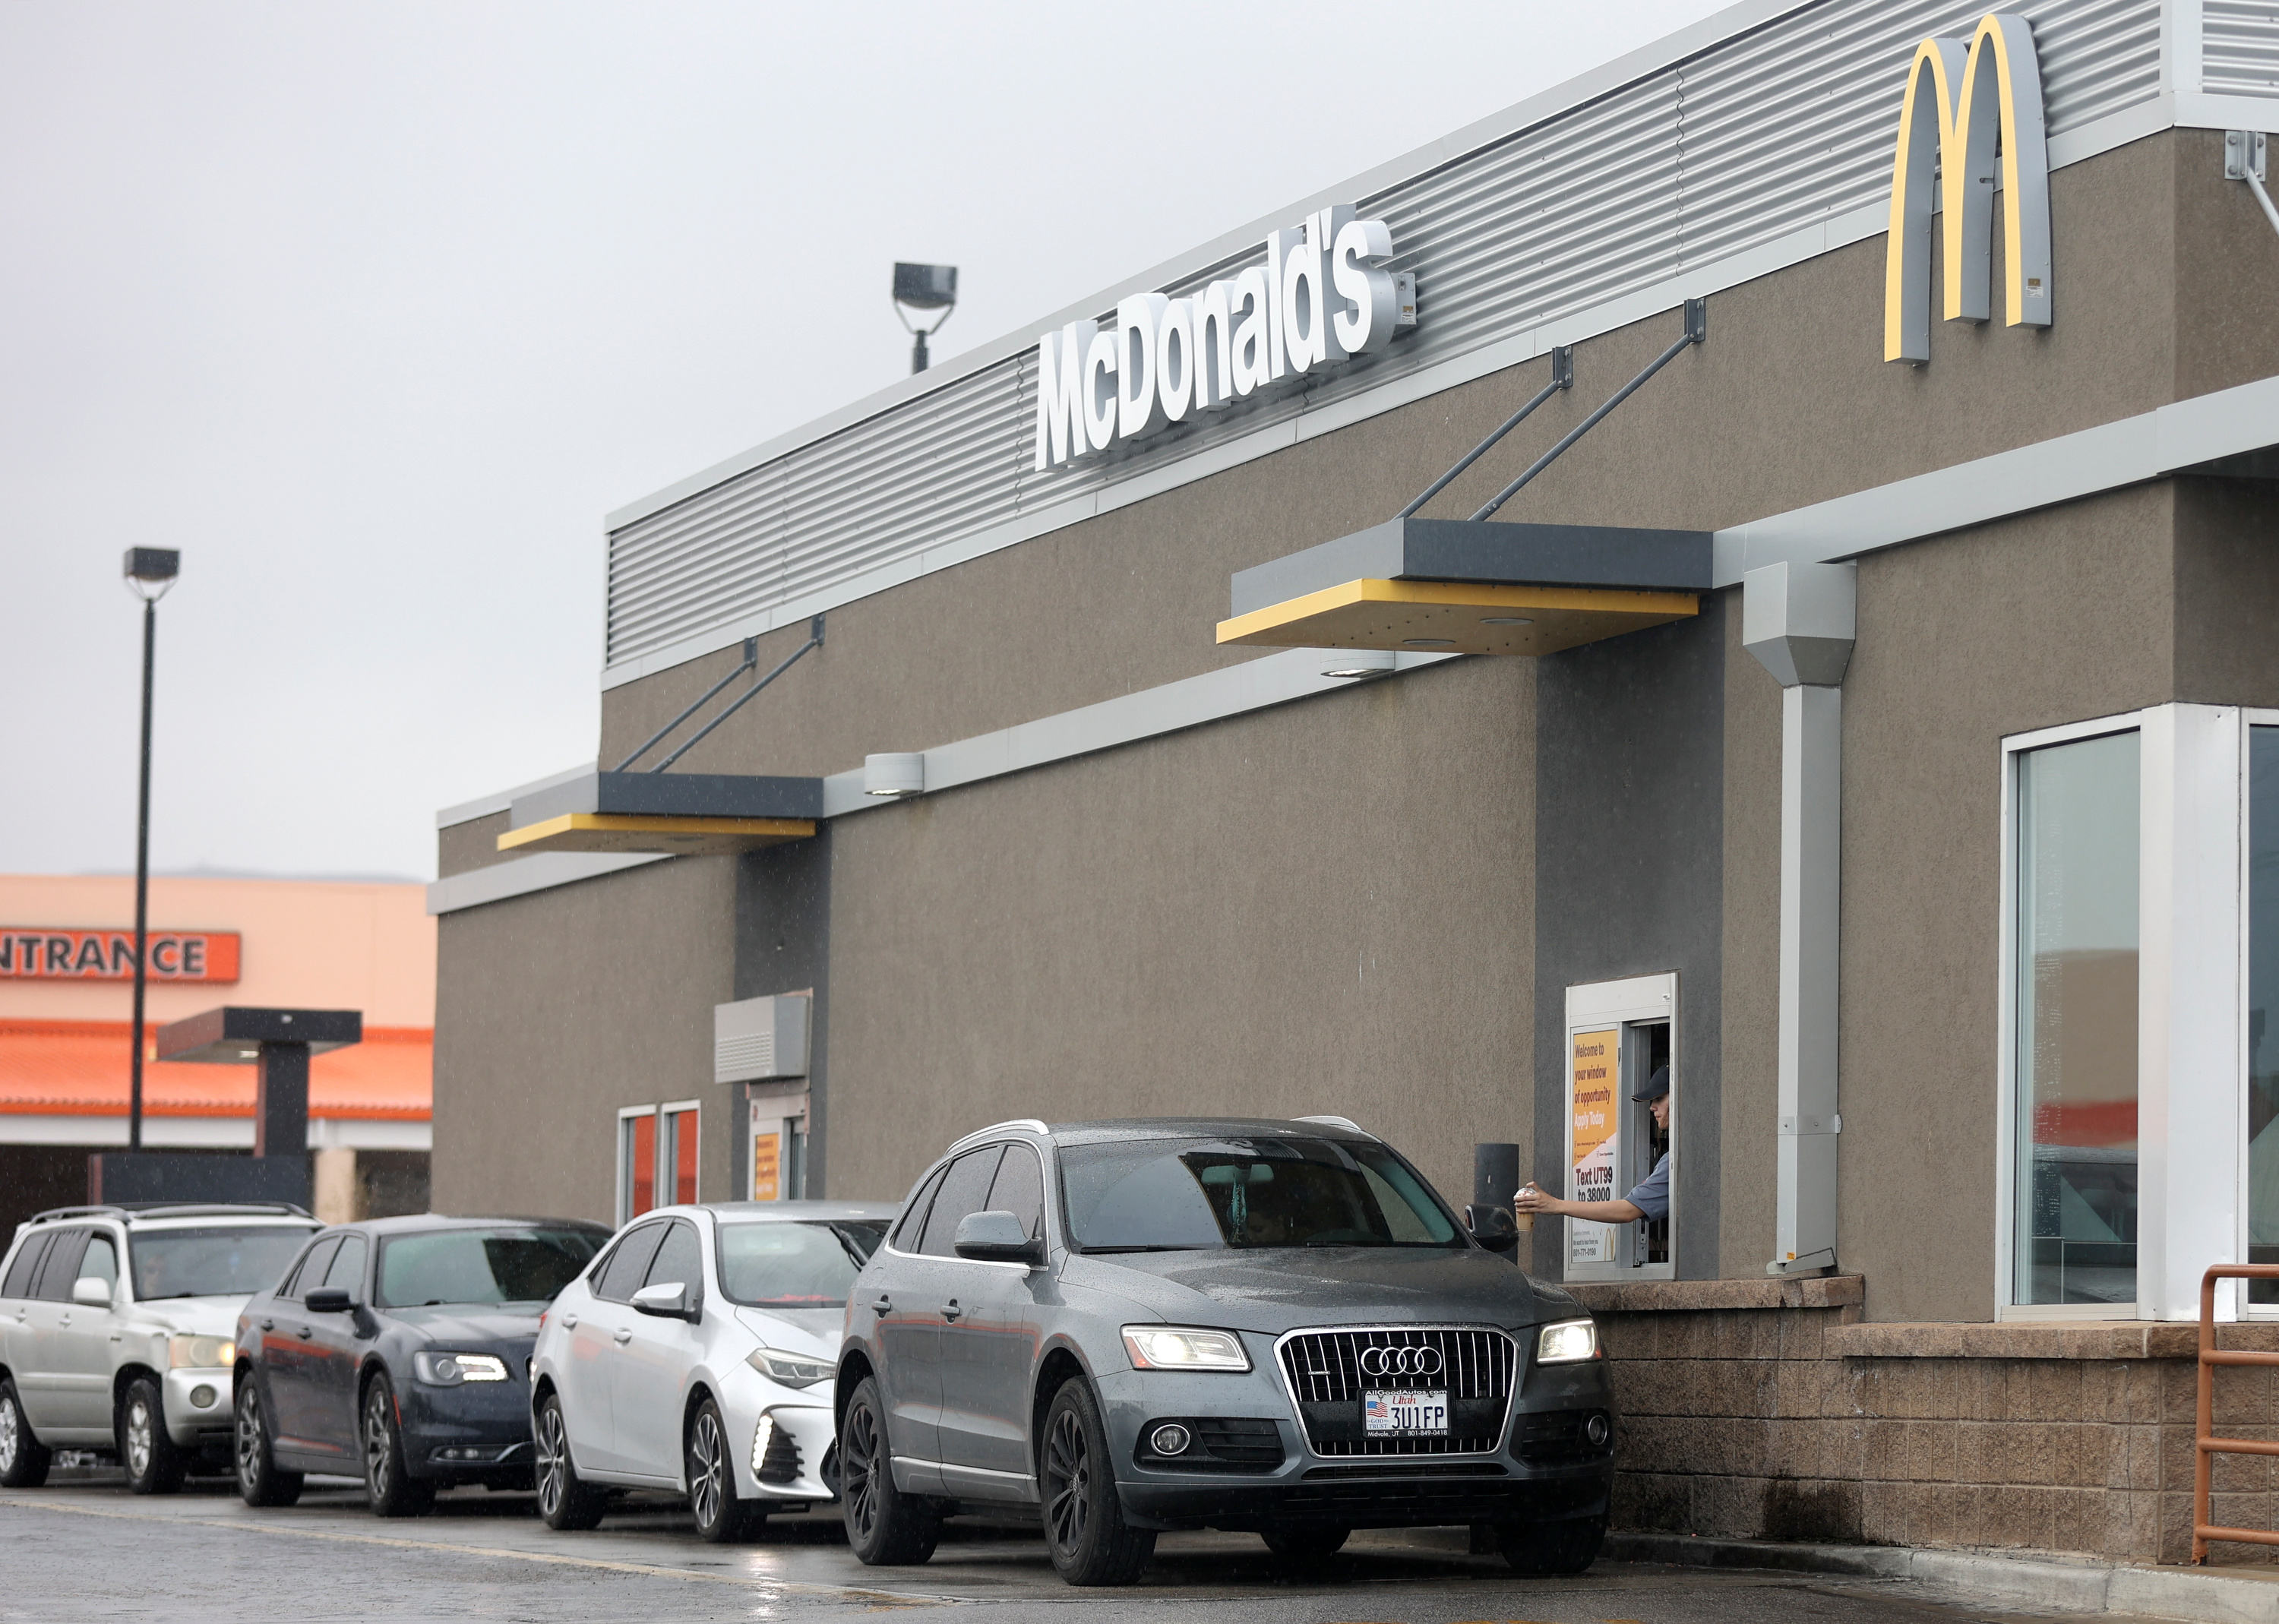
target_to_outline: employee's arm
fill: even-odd
[[[1627,1199],[1593,1202],[1571,1201],[1554,1198],[1530,1185],[1518,1192],[1514,1201],[1517,1212],[1565,1216],[1611,1223],[1636,1222],[1646,1215],[1641,1208]]]

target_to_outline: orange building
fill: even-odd
[[[151,1028],[221,1004],[360,1009],[364,1042],[312,1058],[308,1123],[318,1211],[329,1221],[426,1207],[431,1133],[436,931],[418,884],[154,877],[150,885],[147,1025]],[[127,1143],[134,898],[132,877],[0,875],[0,1238],[32,1211],[86,1199],[88,1153]],[[254,1068],[155,1062],[145,1038],[143,1145],[157,1150],[249,1150],[253,1142]]]

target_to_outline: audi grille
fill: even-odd
[[[1324,1458],[1483,1453],[1495,1451],[1501,1438],[1513,1390],[1515,1349],[1511,1338],[1500,1330],[1451,1328],[1389,1328],[1294,1332],[1285,1337],[1279,1345],[1279,1360],[1314,1452]],[[1447,1436],[1367,1437],[1362,1413],[1363,1391],[1384,1385],[1446,1389],[1451,1413]]]

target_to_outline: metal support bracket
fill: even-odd
[[[1683,335],[1500,493],[1470,517],[1475,521],[1485,521],[1678,355],[1692,346],[1706,341],[1707,305],[1707,297],[1684,301]]]
[[[825,617],[818,614],[811,618],[810,638],[781,663],[729,704],[693,736],[648,771],[662,773],[807,653],[824,644]],[[620,773],[630,770],[633,762],[663,740],[743,673],[757,667],[758,640],[755,637],[744,639],[741,661],[696,700],[625,758],[613,770]]]
[[[1397,517],[1403,519],[1415,517],[1423,507],[1554,395],[1573,387],[1573,345],[1555,346],[1551,354],[1552,375],[1549,383],[1400,511]]]
[[[2224,176],[2227,180],[2244,180],[2250,188],[2270,225],[2279,233],[2279,207],[2275,207],[2265,184],[2267,178],[2267,135],[2261,131],[2227,130],[2224,150]]]

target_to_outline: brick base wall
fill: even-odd
[[[1568,1287],[1597,1314],[1611,1360],[1620,1416],[1613,1521],[1620,1528],[1724,1536],[2079,1552],[2134,1562],[2188,1561],[2195,1432],[2196,1326],[2098,1321],[1913,1326],[1863,1322],[1864,1285],[1857,1275],[1799,1281],[1669,1283]],[[2230,1456],[2215,1460],[2214,1521],[2235,1527],[2279,1529],[2279,1459]],[[2216,1431],[2222,1436],[2279,1439],[2279,1368],[2227,1368],[2215,1373]],[[2279,1326],[2221,1327],[2219,1345],[2279,1349]],[[2216,1545],[2218,1563],[2279,1561],[2269,1547]]]

